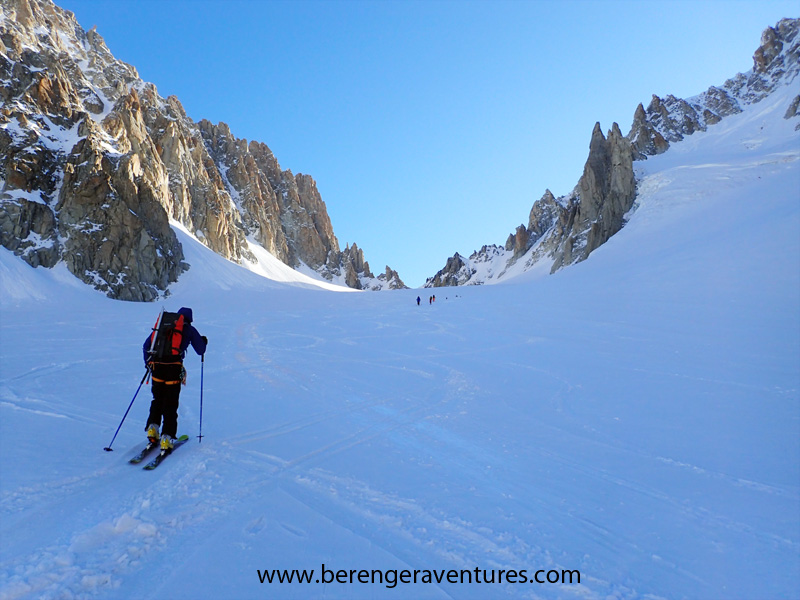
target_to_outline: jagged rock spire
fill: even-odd
[[[654,95],[646,110],[642,104],[637,105],[629,134],[623,137],[616,122],[606,136],[597,122],[591,133],[588,156],[583,173],[575,189],[567,195],[557,198],[548,190],[531,208],[527,229],[520,226],[509,236],[504,247],[485,245],[465,262],[458,254],[449,259],[445,268],[427,281],[426,286],[479,284],[485,281],[476,276],[480,264],[481,277],[500,278],[513,267],[519,272],[519,262],[524,261],[522,271],[542,261],[551,261],[551,272],[584,259],[622,227],[634,204],[636,192],[633,162],[665,152],[673,143],[715,124],[725,117],[740,112],[743,106],[760,101],[781,86],[791,83],[800,71],[800,19],[784,19],[766,30],[754,55],[754,68],[727,81],[720,87],[713,86],[700,95],[684,100],[668,94],[664,99]],[[787,106],[785,119],[800,117],[800,95]]]

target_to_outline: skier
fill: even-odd
[[[159,441],[159,428],[163,422],[163,428],[160,438],[161,452],[171,452],[177,431],[177,420],[181,384],[185,384],[185,371],[182,360],[190,343],[198,355],[204,355],[208,341],[206,337],[201,335],[192,325],[193,315],[191,308],[181,307],[177,314],[183,316],[182,330],[173,332],[172,340],[177,342],[176,333],[180,338],[181,343],[177,344],[172,356],[157,359],[150,353],[157,332],[150,333],[143,344],[143,354],[145,363],[151,374],[153,399],[151,405],[146,427],[147,436],[151,444]]]
[[[416,299],[416,300],[418,307],[420,304],[420,302],[421,300],[419,296]]]

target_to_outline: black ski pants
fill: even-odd
[[[152,381],[152,388],[153,399],[151,403],[149,416],[147,425],[154,424],[161,426],[163,417],[163,426],[161,433],[175,438],[177,433],[177,424],[180,390],[181,392],[181,383],[168,385],[164,383]]]

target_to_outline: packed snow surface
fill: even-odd
[[[379,293],[334,293],[291,282],[275,282],[223,260],[179,231],[190,268],[162,304],[167,310],[192,306],[198,330],[210,340],[205,362],[189,351],[189,380],[181,395],[179,431],[193,438],[151,473],[126,462],[143,445],[150,390],[143,386],[109,453],[105,451],[144,374],[140,347],[161,306],[110,301],[61,269],[32,269],[6,250],[0,251],[2,326],[0,362],[0,598],[642,598],[790,598],[800,589],[800,150],[795,123],[781,118],[796,89],[788,89],[639,164],[639,203],[627,226],[584,262],[546,278],[520,276],[505,285]],[[315,571],[311,583],[260,581],[276,569]],[[535,583],[537,572],[580,571],[580,583]],[[451,572],[469,580],[421,582],[426,572]],[[503,583],[477,583],[494,570]],[[203,377],[202,443],[197,442]],[[418,582],[400,582],[404,570]]]

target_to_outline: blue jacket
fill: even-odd
[[[198,355],[202,355],[205,353],[207,344],[197,330],[191,324],[193,319],[192,308],[181,307],[178,312],[184,316],[184,325],[183,334],[180,347],[181,359],[183,361],[187,349],[190,344]],[[148,361],[148,355],[151,345],[151,334],[148,335],[143,344],[143,357],[146,365]]]

